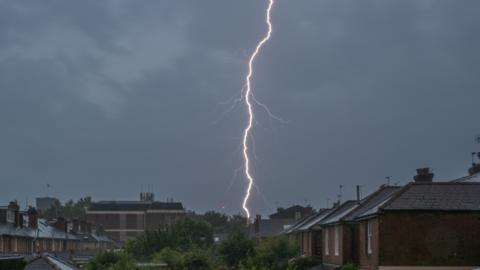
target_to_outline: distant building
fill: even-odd
[[[48,221],[38,217],[36,209],[31,207],[26,211],[20,211],[17,202],[12,202],[7,206],[0,206],[0,253],[5,254],[28,254],[48,252],[70,252],[113,247],[114,242],[106,237],[97,235],[95,232],[89,231],[88,236],[95,239],[90,241],[81,237],[73,231],[68,231],[68,222],[63,219],[59,218],[55,221]],[[94,242],[87,245],[86,242]]]
[[[285,209],[283,208],[278,208],[276,213],[269,215],[269,219],[264,219],[258,214],[255,219],[253,224],[249,226],[249,234],[257,239],[261,239],[274,236],[279,234],[293,225],[299,221],[315,212],[312,207],[308,206],[304,207],[305,206],[295,205]]]
[[[299,220],[307,216],[308,216],[314,212],[313,208],[310,206],[305,206],[295,205],[285,209],[283,208],[277,208],[277,212],[273,214],[269,215],[270,219],[290,219]]]
[[[47,210],[56,205],[59,201],[57,198],[49,197],[38,197],[40,198],[36,198],[36,209],[42,212],[43,211]]]
[[[149,193],[141,193],[141,201],[101,201],[96,203],[92,203],[90,207],[86,210],[86,217],[87,221],[102,229],[111,239],[122,242],[136,236],[149,228],[154,228],[162,224],[170,224],[174,222],[178,219],[185,216],[186,212],[181,202],[163,202],[153,201],[153,194]]]

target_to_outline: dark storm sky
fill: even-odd
[[[104,1],[90,0],[0,1],[0,202],[16,199],[22,204],[46,193],[46,182],[51,185],[49,194],[64,200],[89,195],[97,199],[136,199],[142,186],[153,185],[158,199],[172,198],[183,201],[187,208],[199,211],[224,207],[227,213],[238,213],[245,186],[243,175],[233,178],[235,170],[241,166],[241,133],[246,120],[242,105],[229,111],[231,97],[238,96],[243,83],[248,55],[265,30],[263,14],[267,2],[259,0],[134,1],[118,0]],[[364,192],[372,191],[385,181],[385,175],[403,183],[409,181],[418,167],[428,166],[434,169],[437,179],[449,179],[465,175],[470,162],[470,152],[478,148],[473,139],[479,133],[480,67],[480,1],[432,0],[350,0],[278,0],[273,12],[274,34],[256,62],[253,86],[257,98],[288,123],[271,120],[260,108],[256,112],[254,173],[258,187],[251,200],[252,212],[268,213],[278,206],[307,202],[316,207],[325,207],[327,198],[335,199],[339,184],[344,184],[344,198],[353,197],[355,184],[363,185]]]

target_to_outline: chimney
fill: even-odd
[[[38,228],[38,214],[36,209],[30,206],[28,210],[27,209],[28,219],[29,223],[28,221],[29,228],[36,229]]]
[[[65,219],[62,217],[58,217],[55,222],[54,225],[55,228],[64,232],[67,232],[67,223],[66,219]]]
[[[360,185],[357,185],[356,188],[356,192],[357,202],[359,203],[361,199],[360,192]]]
[[[420,168],[415,171],[417,171],[417,175],[414,176],[414,181],[418,183],[428,183],[433,181],[434,174],[431,171],[430,173],[430,169],[428,167],[426,168]]]
[[[469,171],[469,175],[473,175],[479,173],[480,173],[480,163],[473,163],[471,168],[469,168],[468,173]]]
[[[19,207],[17,202],[15,201],[11,201],[8,206],[8,209],[13,212],[13,218],[12,220],[15,227],[19,227],[20,226],[20,222]]]

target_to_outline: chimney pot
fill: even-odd
[[[420,182],[425,183],[432,182],[433,180],[434,175],[430,170],[428,167],[426,168],[420,168],[415,171],[417,171],[417,175],[414,176],[415,183],[416,182]]]

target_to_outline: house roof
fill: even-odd
[[[294,224],[288,228],[286,229],[281,233],[286,234],[287,234],[291,233],[301,226],[315,217],[318,213],[314,213],[310,215],[303,218],[299,220]]]
[[[308,215],[313,212],[313,208],[310,206],[305,206],[295,205],[284,209],[282,208],[278,208],[276,213],[269,215],[269,218],[272,219],[278,218],[280,219],[291,218],[295,218],[296,213],[300,213],[303,217],[303,215]]]
[[[285,227],[290,225],[294,223],[296,221],[293,219],[281,219],[275,218],[277,219],[263,219],[256,221],[259,222],[258,227],[258,232],[255,232],[255,224],[250,225],[250,234],[251,236],[260,237],[268,237],[277,235],[284,231]]]
[[[159,210],[184,210],[182,203],[178,202],[162,202],[140,201],[99,201],[101,202],[92,203],[88,209],[90,211],[136,211]]]
[[[332,210],[331,213],[322,220],[321,220],[319,224],[322,225],[327,225],[336,223],[341,221],[342,218],[358,207],[359,203],[358,201],[354,200],[350,200],[341,204]]]
[[[304,231],[312,229],[315,226],[319,223],[330,214],[333,210],[334,209],[323,209],[323,210],[318,212],[314,217],[303,224],[296,229],[299,231]]]
[[[363,217],[377,213],[379,207],[385,203],[395,194],[402,188],[397,186],[382,186],[382,187],[367,197],[360,203],[358,207],[343,217],[342,220],[347,221],[353,221],[354,219]]]
[[[391,200],[381,207],[381,210],[414,210],[447,211],[480,211],[480,183],[471,183],[465,182],[461,183],[457,182],[433,182],[429,183],[411,183],[395,195]]]
[[[476,173],[476,174],[471,175],[459,178],[452,181],[450,182],[455,182],[459,183],[464,182],[476,182],[480,183],[480,173]]]

